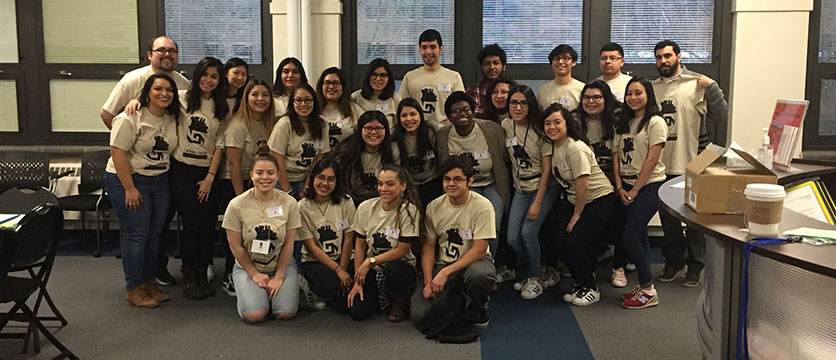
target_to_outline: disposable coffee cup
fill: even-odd
[[[746,206],[744,217],[747,224],[750,235],[757,236],[777,236],[779,225],[781,221],[783,208],[783,202],[786,196],[786,193],[782,185],[754,183],[747,185],[744,191],[746,198]]]

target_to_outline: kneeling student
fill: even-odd
[[[441,165],[442,181],[445,193],[427,205],[421,263],[423,278],[423,287],[416,289],[412,299],[411,317],[415,321],[420,321],[427,315],[433,302],[441,298],[453,295],[455,291],[464,291],[471,299],[469,309],[473,314],[477,326],[484,327],[488,325],[487,308],[491,288],[495,280],[495,268],[488,247],[489,240],[496,237],[493,206],[487,198],[469,189],[472,184],[474,171],[472,161],[466,156],[453,155],[446,159]],[[436,255],[436,244],[439,250]]]

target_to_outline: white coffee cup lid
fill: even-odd
[[[779,185],[772,184],[756,183],[752,183],[747,185],[743,193],[747,196],[751,196],[764,198],[768,198],[781,199],[785,197],[786,193],[783,186]]]

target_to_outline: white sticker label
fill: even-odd
[[[694,191],[689,191],[689,205],[695,208],[697,207],[697,198],[696,193],[692,192]]]
[[[314,143],[314,149],[319,150],[324,150],[324,144],[325,144],[323,140],[315,140]]]
[[[424,160],[429,160],[435,158],[435,157],[434,153],[432,149],[428,149],[428,150],[424,157]]]
[[[567,107],[572,105],[572,101],[570,98],[566,97],[560,97],[559,102],[562,106]]]
[[[250,249],[252,253],[263,254],[269,254],[270,245],[270,241],[258,240],[253,240],[252,244],[251,249]]]
[[[379,104],[377,105],[376,106],[376,110],[384,113],[389,111],[389,107],[388,104]]]
[[[438,91],[444,91],[448,92],[451,91],[451,84],[447,83],[439,83],[438,86]]]
[[[471,240],[473,239],[473,235],[472,230],[466,229],[459,229],[459,234],[463,241],[464,240]]]
[[[350,124],[350,117],[339,117],[337,121],[337,123],[342,125],[346,125]]]
[[[689,189],[690,188],[692,187],[692,178],[690,177],[686,177],[686,185]]]
[[[336,231],[341,231],[346,229],[349,227],[349,223],[348,219],[342,219],[335,224],[336,228]]]
[[[276,206],[278,207],[273,207],[266,209],[267,216],[271,218],[275,217],[279,217],[283,215],[283,208],[280,206]]]
[[[389,237],[396,238],[396,240],[399,236],[400,231],[398,228],[388,227],[388,225],[385,229],[385,235]]]
[[[507,147],[512,147],[518,144],[518,141],[516,136],[512,137],[509,137],[505,139],[506,148]]]
[[[478,151],[473,154],[475,160],[487,159],[489,156],[487,151]]]

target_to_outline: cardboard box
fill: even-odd
[[[709,147],[692,160],[686,167],[684,195],[684,202],[698,213],[737,214],[741,214],[745,211],[746,203],[744,192],[747,184],[754,183],[762,183],[777,184],[777,175],[743,150],[731,149],[738,155],[755,168],[753,169],[726,169],[723,163],[717,161],[726,152],[725,148],[710,144]]]

